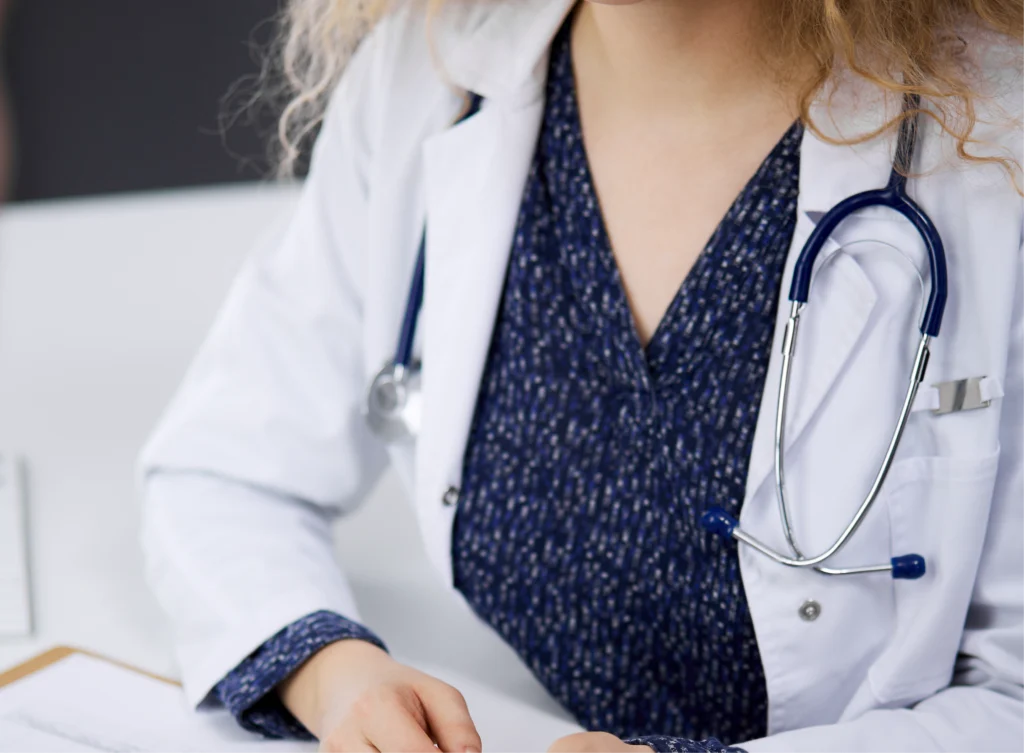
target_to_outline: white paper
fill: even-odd
[[[511,698],[442,668],[411,662],[418,669],[449,684],[459,690],[465,698],[472,718],[480,734],[485,753],[525,753],[531,751],[547,751],[551,744],[561,737],[581,731],[581,727],[565,718],[561,718]]]
[[[295,742],[265,741],[240,729],[226,713],[197,713],[186,707],[180,688],[84,655],[74,654],[0,690],[0,751],[7,753],[27,751],[108,751],[120,753],[178,751],[182,753],[204,751],[298,751],[315,750],[315,745]]]
[[[244,751],[315,751],[316,744],[288,741],[266,741],[241,729],[226,712],[195,712],[186,706],[181,689],[86,655],[74,654],[0,690],[0,753],[52,753],[56,751],[106,751],[120,753],[144,753],[218,751],[233,753]],[[557,738],[579,730],[577,726],[438,669],[422,668],[459,688],[464,693],[487,752],[545,750]]]

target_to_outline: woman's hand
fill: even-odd
[[[434,753],[436,744],[442,751],[456,753],[481,753],[482,744],[462,695],[449,685],[395,661],[387,653],[370,643],[358,640],[345,640],[327,646],[316,654],[279,687],[279,694],[284,704],[320,741],[321,751],[385,751],[397,753]]]
[[[628,744],[611,734],[599,732],[583,732],[570,735],[559,739],[550,747],[548,753],[652,753],[652,749],[647,746]]]

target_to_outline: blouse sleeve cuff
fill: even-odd
[[[623,741],[628,744],[635,745],[646,745],[657,753],[746,753],[742,748],[727,746],[714,738],[701,741],[696,741],[685,738],[657,735],[649,735],[630,739]]]
[[[269,639],[220,681],[213,690],[213,694],[222,702],[243,728],[273,739],[314,739],[310,732],[287,710],[274,689],[320,649],[339,640],[358,639],[366,641],[386,650],[382,641],[368,629],[333,612],[320,611],[308,615],[289,625]]]

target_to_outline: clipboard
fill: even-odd
[[[164,753],[186,750],[238,753],[305,752],[311,748],[288,741],[283,744],[266,743],[237,724],[224,712],[212,718],[187,705],[179,683],[89,651],[62,645],[42,653],[0,675],[0,752],[19,753],[24,750],[157,751]]]
[[[87,650],[66,646],[57,646],[34,657],[0,674],[0,689],[39,671],[73,655],[80,654],[94,658],[161,682],[180,687],[180,683],[171,679],[140,669],[131,665]]]

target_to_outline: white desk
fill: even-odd
[[[0,671],[56,643],[87,648],[161,674],[176,675],[163,618],[144,585],[137,540],[138,500],[133,478],[135,455],[183,374],[243,258],[256,239],[287,214],[295,199],[294,188],[247,186],[111,198],[53,202],[5,209],[0,217],[0,448],[17,450],[26,460],[29,502],[30,560],[36,631],[30,639],[0,642]],[[432,577],[411,516],[394,479],[387,478],[361,512],[339,526],[339,547],[366,621],[402,656],[451,669],[535,706],[562,713],[513,653]]]

